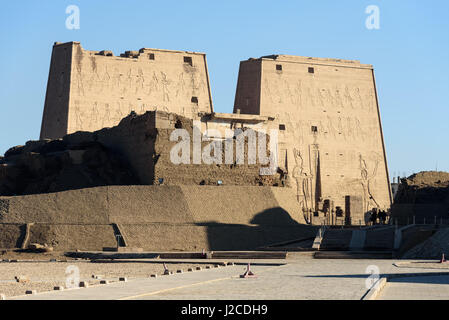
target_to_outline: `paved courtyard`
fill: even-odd
[[[253,265],[252,270],[258,277],[242,279],[238,276],[244,272],[245,265],[228,266],[153,278],[136,278],[126,282],[118,282],[84,288],[49,292],[17,297],[12,299],[113,299],[133,300],[148,299],[154,300],[161,299],[199,300],[206,299],[218,300],[223,299],[254,299],[258,300],[269,299],[289,300],[294,299],[350,299],[359,300],[365,296],[369,287],[373,282],[368,279],[372,272],[378,270],[381,274],[416,273],[421,273],[425,274],[437,272],[441,273],[442,270],[404,267],[399,268],[394,265],[395,260],[367,260],[313,259],[299,255],[288,259],[270,262],[288,263],[284,265]],[[427,277],[392,279],[378,297],[382,299],[428,299],[449,299],[449,277],[433,276]],[[429,296],[427,292],[434,292]]]
[[[382,300],[445,300],[449,299],[449,276],[443,276],[439,275],[437,276],[423,276],[392,279],[390,281],[382,291],[377,299]]]

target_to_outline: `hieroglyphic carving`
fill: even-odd
[[[276,77],[264,78],[263,83],[263,95],[272,103],[281,104],[287,101],[293,105],[316,108],[328,108],[341,109],[345,108],[371,110],[375,105],[375,97],[372,88],[356,86],[325,86],[315,87],[314,83],[304,86],[300,79],[296,80],[290,79],[284,79]]]

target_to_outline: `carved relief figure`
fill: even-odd
[[[344,93],[344,97],[343,95],[344,100],[344,104],[350,106],[352,108],[354,108],[353,101],[353,99],[350,93],[348,86],[345,86]]]
[[[137,79],[136,80],[136,84],[135,93],[138,94],[142,89],[143,91],[144,85],[144,80],[145,82],[144,74],[141,68],[139,68],[138,71]]]
[[[264,91],[263,89],[264,98],[269,98],[271,103],[274,103],[273,98],[271,92],[271,87],[269,82],[267,78],[265,78],[264,81]]]
[[[343,107],[345,107],[343,101],[343,99],[340,93],[340,91],[337,86],[335,93],[335,100],[337,107],[345,108]]]
[[[379,162],[378,160],[375,160],[373,169],[370,175],[369,169],[367,164],[360,153],[359,159],[361,175],[361,179],[360,181],[362,186],[363,192],[363,199],[364,211],[367,212],[372,208],[374,203],[375,207],[379,208],[379,205],[375,199],[370,189],[370,183],[376,175]]]
[[[110,124],[110,108],[109,104],[106,103],[105,105],[105,109],[102,121],[102,125],[103,127],[111,125]]]
[[[295,166],[292,175],[296,182],[297,191],[296,189],[297,200],[302,208],[304,213],[307,212],[311,204],[309,191],[310,185],[310,180],[312,179],[312,175],[308,174],[304,169],[304,161],[300,151],[295,148],[293,150],[295,162]]]
[[[171,82],[165,73],[161,71],[161,80],[163,95],[163,99],[164,103],[165,101],[169,102],[170,100],[170,95],[169,86]]]
[[[185,92],[185,87],[184,74],[185,73],[181,72],[178,77],[178,79],[176,87],[176,92],[175,96],[177,97]]]
[[[83,122],[82,119],[83,116],[80,109],[79,102],[77,101],[75,101],[75,109],[74,107],[75,113],[75,123],[77,128],[82,127]]]

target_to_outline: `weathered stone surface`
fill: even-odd
[[[297,195],[299,204],[306,210],[317,211],[322,218],[328,207],[330,214],[338,206],[344,210],[350,220],[365,220],[367,212],[373,208],[389,209],[392,201],[374,75],[373,67],[353,60],[330,59],[281,55],[274,55],[241,61],[234,108],[234,113],[239,109],[241,113],[275,117],[275,121],[267,122],[265,128],[279,130],[279,166],[287,170],[289,179]],[[346,209],[346,197],[362,197],[363,209],[352,212]]]
[[[116,184],[125,185],[138,183],[139,181],[130,171],[120,158],[101,144],[97,142],[86,142],[74,144],[69,144],[61,140],[33,142],[24,147],[16,149],[12,152],[6,152],[0,172],[0,195],[34,194],[83,188],[96,186]]]
[[[193,120],[174,114],[159,112],[148,112],[139,116],[134,113],[123,119],[116,127],[103,129],[92,133],[77,132],[57,140],[34,141],[27,143],[25,148],[19,147],[4,158],[0,173],[0,195],[16,195],[45,193],[109,185],[152,184],[179,185],[219,185],[219,180],[222,185],[281,185],[279,173],[269,176],[260,176],[260,162],[254,164],[193,164],[192,155],[190,164],[174,164],[169,153],[178,141],[170,141],[170,135],[177,125],[185,130],[193,137]],[[210,143],[202,137],[201,145],[202,149]],[[169,121],[165,128],[159,128],[164,125],[164,121]],[[248,158],[246,150],[244,159]],[[224,153],[221,160],[224,163]],[[232,150],[235,154],[235,145]]]
[[[138,51],[128,51],[120,56],[112,56],[111,52],[88,51],[83,49],[79,42],[57,43],[53,48],[41,133],[41,138],[60,138],[69,133],[80,131],[93,131],[116,125],[133,110],[139,114],[156,109],[170,111],[190,117],[194,116],[199,112],[210,112],[212,108],[206,58],[204,53],[143,48]],[[73,83],[83,84],[79,86],[69,86]]]

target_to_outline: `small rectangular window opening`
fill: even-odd
[[[314,72],[314,67],[309,67],[308,70],[308,72],[313,74]]]
[[[317,126],[312,126],[311,129],[311,131],[315,133],[318,132]]]
[[[279,130],[280,130],[284,131],[285,129],[285,124],[280,124],[279,126]]]
[[[149,55],[149,59],[151,60],[155,60],[155,56],[154,53],[150,53]]]
[[[189,64],[191,66],[193,66],[192,57],[190,57],[184,56],[184,63]]]
[[[192,96],[191,101],[193,103],[199,104],[198,103],[198,98],[196,96]]]
[[[276,66],[276,70],[278,71],[282,71],[282,65],[278,64]]]

